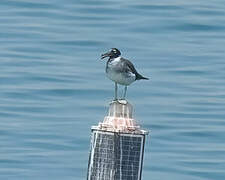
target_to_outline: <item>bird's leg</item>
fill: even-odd
[[[117,93],[118,87],[116,81],[115,84],[115,99],[113,100],[117,101]]]
[[[124,91],[123,99],[125,99],[127,91],[127,86],[125,86]]]

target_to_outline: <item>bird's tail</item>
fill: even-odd
[[[140,79],[148,80],[150,79],[142,76],[143,75],[137,74],[136,76],[136,80],[142,80]]]

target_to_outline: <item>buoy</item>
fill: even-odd
[[[101,122],[96,126],[92,126],[91,131],[91,141],[87,176],[87,180],[141,180],[143,162],[145,139],[149,132],[141,129],[140,125],[133,118],[133,107],[128,101],[124,100],[117,100],[111,102],[109,106],[108,115],[104,118],[103,122]]]

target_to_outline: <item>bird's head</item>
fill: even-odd
[[[120,56],[121,55],[120,51],[116,48],[111,48],[111,50],[110,51],[106,53],[101,55],[101,59],[103,59],[107,57],[112,58],[116,58]]]

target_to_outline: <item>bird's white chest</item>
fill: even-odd
[[[122,85],[126,85],[126,86],[131,84],[131,83],[135,81],[135,74],[134,74],[131,72],[126,72],[126,70],[123,71],[123,68],[125,67],[121,67],[120,57],[116,58],[113,61],[109,62],[107,68],[106,73],[107,77],[113,81],[118,83]]]
[[[121,57],[116,57],[118,58],[113,59],[115,60],[109,61],[108,66],[109,68],[113,68],[112,69],[117,67],[117,65],[118,67],[121,62]]]

